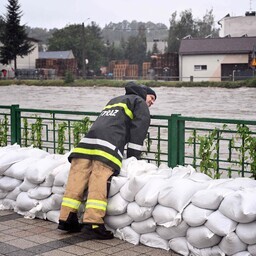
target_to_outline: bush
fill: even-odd
[[[74,81],[74,77],[72,73],[68,71],[65,73],[65,77],[64,82],[67,83],[73,83]]]

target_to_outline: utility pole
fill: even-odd
[[[82,44],[81,42],[82,46],[82,78],[85,79],[86,79],[86,75],[85,60],[85,34],[84,21],[82,24]]]

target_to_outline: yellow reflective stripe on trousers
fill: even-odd
[[[126,114],[126,115],[130,117],[130,119],[133,119],[133,112],[129,109],[127,105],[123,103],[116,103],[118,104],[109,105],[104,108],[105,109],[107,109],[118,106],[123,108]]]
[[[73,199],[65,197],[64,196],[62,202],[62,206],[64,206],[69,207],[73,209],[78,210],[79,207],[81,203],[82,202],[74,199]]]
[[[86,209],[90,208],[97,209],[101,210],[106,211],[107,207],[107,202],[99,200],[89,199],[88,199],[86,203],[85,209],[86,207]]]
[[[74,148],[72,152],[73,153],[78,153],[92,155],[96,155],[104,157],[117,165],[121,168],[121,166],[122,164],[120,160],[108,153],[101,150],[93,149],[76,148]]]

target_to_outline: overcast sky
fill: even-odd
[[[133,20],[145,22],[149,21],[166,24],[169,28],[169,20],[173,12],[177,11],[178,17],[183,10],[191,9],[194,18],[202,19],[206,11],[213,9],[213,13],[216,22],[222,18],[228,13],[232,16],[244,16],[246,11],[256,11],[256,0],[19,0],[23,14],[21,21],[21,25],[26,25],[33,28],[36,27],[51,29],[52,28],[62,28],[70,24],[76,24],[84,22],[86,26],[93,21],[102,28],[111,22],[116,23],[125,20],[130,22]],[[9,0],[0,0],[0,15],[6,14],[6,6]]]

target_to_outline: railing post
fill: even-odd
[[[20,118],[19,105],[11,105],[11,144],[16,144],[14,143],[20,144],[21,142],[21,122]]]
[[[184,165],[184,153],[185,133],[184,135],[185,130],[184,125],[184,121],[179,121],[178,118],[181,114],[172,114],[169,120],[168,121],[168,166],[173,168],[174,167],[178,165]]]

